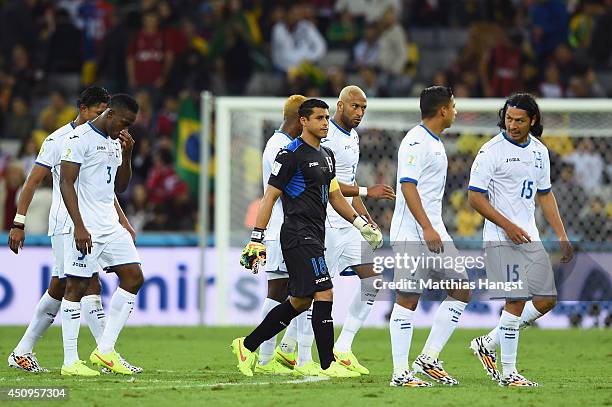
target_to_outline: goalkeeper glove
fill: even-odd
[[[363,216],[357,216],[353,222],[353,226],[355,226],[360,232],[363,237],[370,245],[373,249],[377,249],[383,246],[383,239],[381,231],[376,227],[368,222],[368,220]]]
[[[240,261],[240,264],[247,269],[252,270],[253,274],[257,274],[261,266],[265,265],[266,257],[266,250],[264,244],[262,243],[264,236],[264,229],[256,228],[252,232],[250,241],[243,250]]]

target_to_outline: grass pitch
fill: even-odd
[[[518,366],[526,377],[538,381],[541,388],[503,389],[487,378],[479,362],[468,349],[469,340],[485,331],[457,329],[441,356],[448,371],[460,381],[460,385],[452,388],[436,384],[433,388],[390,388],[388,384],[392,368],[389,333],[383,329],[364,329],[357,336],[353,349],[362,363],[370,369],[371,375],[355,379],[316,381],[307,383],[293,377],[256,375],[250,379],[237,373],[235,358],[228,348],[232,339],[249,333],[249,328],[171,328],[167,327],[127,328],[121,333],[118,348],[125,358],[145,368],[144,373],[131,377],[105,375],[95,378],[72,378],[60,376],[59,369],[62,363],[61,330],[53,326],[35,349],[42,365],[53,370],[47,374],[26,374],[7,367],[5,360],[24,331],[24,327],[1,327],[0,332],[0,353],[3,365],[0,369],[0,388],[64,386],[69,389],[69,400],[52,404],[83,406],[130,405],[164,406],[199,405],[315,406],[324,404],[328,406],[389,405],[402,402],[417,406],[453,406],[530,405],[589,406],[612,405],[612,330],[529,330],[521,332]],[[95,343],[85,327],[80,336],[80,357],[86,361]],[[428,330],[415,330],[411,351],[411,361],[423,347]],[[24,405],[23,401],[10,402],[0,401],[4,405]]]

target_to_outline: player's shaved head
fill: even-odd
[[[365,114],[365,111],[367,107],[367,101],[366,96],[363,90],[357,86],[353,85],[350,85],[345,87],[341,90],[337,104],[337,110],[334,116],[334,120],[342,126],[345,130],[349,131],[359,125]]]
[[[298,112],[300,105],[308,99],[305,96],[297,94],[290,96],[286,101],[284,105],[283,112],[283,116],[285,120],[292,117],[299,118]]]
[[[349,103],[352,98],[357,97],[366,98],[365,92],[359,87],[354,85],[348,85],[342,89],[339,96],[339,100],[345,103]]]

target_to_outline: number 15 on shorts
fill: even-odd
[[[507,282],[517,282],[519,279],[519,265],[517,264],[507,264],[506,267]]]

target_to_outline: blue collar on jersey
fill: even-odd
[[[438,141],[440,141],[440,138],[437,136],[422,123],[420,123],[420,126],[426,130],[432,137]]]
[[[71,121],[70,124],[73,129],[77,127],[74,123],[74,121]]]
[[[336,127],[343,133],[347,135],[350,135],[350,131],[347,131],[343,128],[332,118],[330,121]]]
[[[520,144],[508,137],[505,131],[503,131],[502,134],[505,139],[514,145],[519,146],[517,147],[525,148],[529,145],[531,140],[531,136],[528,136],[528,139],[526,143],[522,144]]]
[[[89,121],[87,122],[94,131],[99,134],[105,138],[108,138],[108,136],[104,134],[101,130],[97,129],[91,122],[92,121]]]
[[[287,133],[279,129],[278,129],[274,131],[282,134],[283,134],[291,141],[294,139]]]

